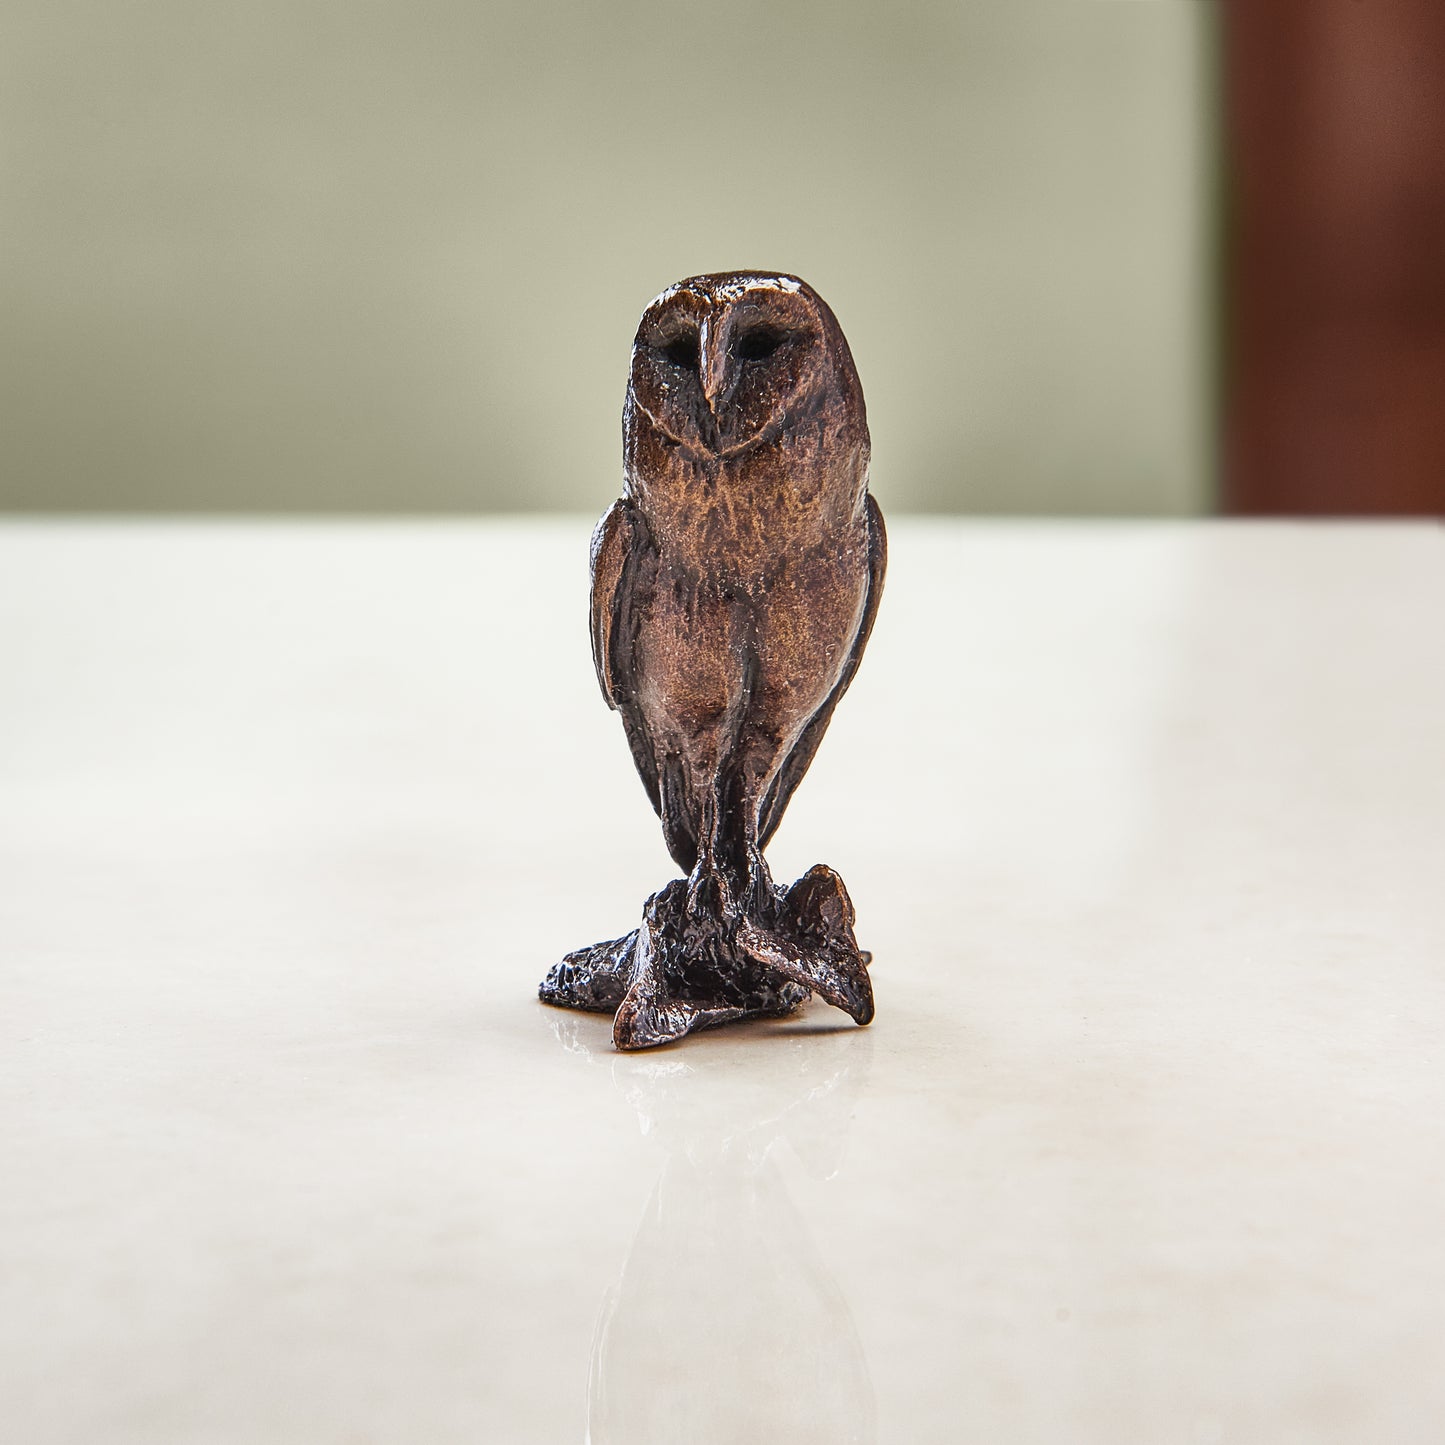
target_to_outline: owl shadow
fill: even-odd
[[[685,1439],[697,1445],[732,1445],[738,1441],[795,1445],[865,1445],[876,1440],[876,1410],[867,1360],[846,1299],[790,1193],[779,1157],[790,1153],[810,1178],[827,1181],[838,1173],[845,1156],[850,1119],[866,1083],[872,1045],[869,1034],[855,1029],[759,1038],[760,1049],[738,1048],[736,1038],[692,1049],[687,1058],[629,1057],[593,1050],[559,1019],[558,1037],[609,1068],[614,1086],[635,1112],[641,1129],[664,1150],[663,1166],[616,1283],[603,1298],[592,1348],[588,1393],[588,1445],[661,1445]]]

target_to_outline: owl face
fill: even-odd
[[[701,456],[731,457],[776,438],[813,415],[840,387],[862,399],[845,340],[827,306],[804,282],[790,276],[749,271],[692,277],[668,288],[645,309],[633,346],[629,398],[663,439]]]

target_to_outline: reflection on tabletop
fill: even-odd
[[[851,1115],[865,1082],[873,1043],[867,1031],[770,1032],[766,1067],[718,1048],[679,1049],[660,1056],[622,1056],[588,1045],[582,1020],[563,1016],[551,1022],[561,1044],[596,1067],[609,1069],[614,1087],[636,1111],[640,1128],[666,1151],[661,1172],[616,1283],[602,1301],[590,1360],[587,1445],[673,1445],[733,1445],[739,1441],[803,1445],[866,1445],[876,1439],[876,1412],[867,1361],[846,1299],[788,1192],[775,1147],[785,1141],[811,1177],[829,1180],[842,1165]]]

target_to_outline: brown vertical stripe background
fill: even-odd
[[[1223,504],[1235,513],[1372,514],[1445,513],[1445,4],[1434,0],[1224,0],[1227,251],[1226,377]]]

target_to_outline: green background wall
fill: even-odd
[[[631,332],[646,300],[684,273],[749,265],[798,271],[830,300],[853,344],[871,409],[875,488],[891,510],[1181,514],[1209,507],[1209,32],[1214,16],[1205,0],[932,0],[926,4],[390,3],[4,0],[0,74],[0,505],[26,510],[599,510],[618,489],[620,404]]]

